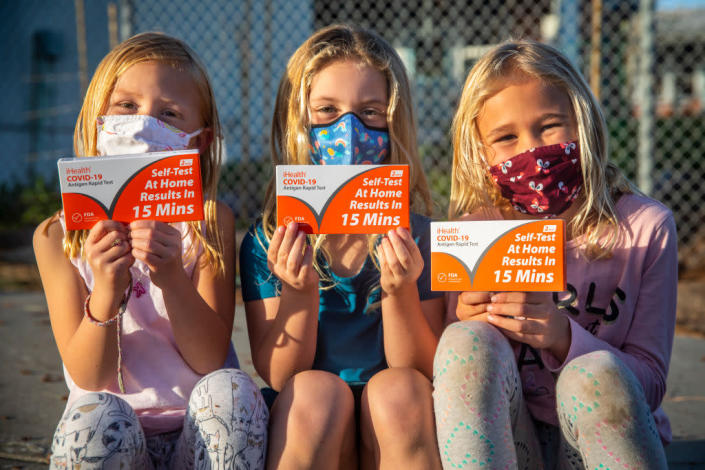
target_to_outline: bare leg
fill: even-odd
[[[353,469],[357,467],[353,395],[346,383],[337,376],[327,372],[310,370],[295,375],[285,386],[275,401],[270,413],[270,426],[267,468],[284,470],[295,469]]]
[[[365,388],[362,398],[360,423],[361,429],[361,467],[365,469],[371,468],[392,469],[441,469],[441,464],[436,440],[433,410],[432,386],[430,381],[418,371],[408,368],[388,368],[374,375]]]

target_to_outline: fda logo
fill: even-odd
[[[181,159],[179,165],[179,166],[183,167],[192,166],[193,164],[193,159],[189,158],[187,159]]]
[[[555,225],[545,225],[543,228],[543,232],[548,233],[555,233],[557,228],[557,226]]]
[[[402,177],[403,175],[403,170],[391,170],[390,175],[390,177]]]

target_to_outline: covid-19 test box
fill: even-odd
[[[564,221],[560,218],[539,220],[511,220],[431,222],[431,290],[444,291],[565,291],[565,238]]]
[[[199,154],[197,149],[115,156],[64,158],[58,160],[59,178],[67,230],[90,229],[98,220],[109,219],[125,222],[141,219],[150,219],[168,222],[203,220],[203,201]]]
[[[409,228],[409,165],[278,165],[276,171],[277,225],[286,225],[294,221],[300,224],[301,229],[309,233],[336,234],[368,234],[383,233],[397,227]]]

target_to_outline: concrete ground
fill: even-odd
[[[45,469],[52,434],[64,408],[67,394],[58,353],[51,332],[45,300],[41,292],[0,292],[0,469]],[[679,333],[676,337],[668,382],[668,392],[664,401],[664,407],[671,420],[675,442],[667,448],[670,469],[688,469],[705,468],[705,338]],[[254,377],[242,305],[237,305],[233,339],[243,369]]]

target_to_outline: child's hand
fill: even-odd
[[[101,220],[90,230],[84,246],[86,258],[94,274],[95,285],[110,291],[123,293],[129,282],[129,267],[133,264],[134,259],[130,252],[130,244],[128,240],[128,230],[122,223],[111,220]]]
[[[487,307],[488,314],[487,321],[502,329],[507,337],[526,344],[538,349],[548,349],[561,362],[567,355],[571,341],[569,319],[559,312],[552,298],[552,292],[504,292],[494,294],[491,298],[491,302]]]
[[[132,254],[134,258],[142,261],[149,267],[151,281],[159,287],[163,287],[170,277],[184,273],[182,261],[182,239],[180,231],[166,223],[153,220],[138,220],[130,223],[129,225],[132,248]]]
[[[292,222],[285,227],[280,225],[275,231],[270,242],[267,256],[269,269],[281,282],[298,291],[318,288],[319,276],[313,266],[313,248],[306,245],[306,233],[298,230],[298,223]]]
[[[491,303],[490,299],[494,293],[490,292],[463,292],[458,296],[458,300],[456,308],[456,315],[459,320],[463,321],[467,320],[480,321],[487,321],[487,306]]]
[[[381,271],[380,285],[383,291],[389,295],[397,294],[400,289],[411,283],[415,283],[423,270],[424,262],[418,247],[407,229],[401,227],[394,230],[390,230],[377,248],[377,255],[379,260]]]

